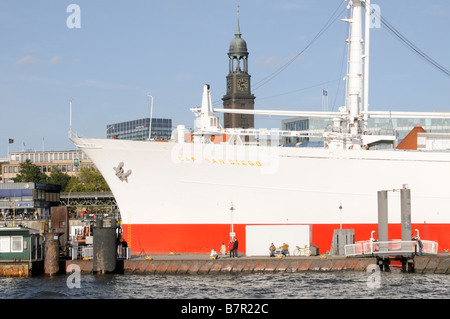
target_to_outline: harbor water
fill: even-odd
[[[99,275],[83,274],[76,278],[71,275],[58,275],[51,277],[45,276],[21,278],[0,278],[0,299],[187,299],[296,299],[450,299],[450,276],[441,274],[426,274],[404,273],[399,271],[385,272],[376,271],[371,273],[366,272],[344,271],[342,272],[311,272],[259,274],[167,275],[117,275],[111,274]]]

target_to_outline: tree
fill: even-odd
[[[25,182],[40,183],[47,183],[47,175],[41,172],[40,168],[33,164],[30,159],[27,159],[26,161],[20,164],[20,171],[13,180],[17,183]]]
[[[108,185],[99,171],[93,168],[82,167],[76,176],[72,176],[69,181],[66,187],[66,191],[73,192],[92,192],[111,191]]]
[[[54,167],[48,177],[47,183],[52,184],[60,185],[63,192],[66,188],[71,178],[68,174],[64,173],[62,173],[60,169],[58,167]]]

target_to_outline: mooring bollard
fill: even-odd
[[[117,264],[117,242],[116,227],[94,227],[93,232],[93,269],[94,273],[100,273],[102,274],[115,272]]]
[[[44,275],[48,275],[50,276],[55,274],[59,272],[59,233],[45,233],[44,260]]]

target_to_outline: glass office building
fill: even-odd
[[[331,119],[320,119],[298,118],[291,118],[293,119],[282,120],[282,130],[291,131],[306,131],[317,134],[321,134],[325,131],[328,126],[333,124]],[[323,140],[321,138],[313,137],[283,137],[283,144],[287,145],[305,142],[318,142]]]
[[[150,125],[150,118],[145,118],[141,119],[118,123],[112,124],[108,124],[106,130],[106,137],[110,139],[144,140],[149,139]],[[172,119],[153,118],[151,128],[151,138],[158,140],[168,140],[171,138],[172,128]]]
[[[450,133],[450,119],[411,118],[391,118],[387,119],[369,118],[368,125],[368,131],[374,133],[391,134],[392,131],[395,131],[399,143],[403,140],[408,133],[419,123],[427,133]],[[301,131],[307,131],[320,134],[333,125],[332,119],[312,119],[302,117],[287,119],[282,121],[282,130]],[[314,142],[321,141],[321,138],[291,137],[285,137],[283,141],[284,145],[294,144],[304,142]]]

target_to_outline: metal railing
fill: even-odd
[[[72,249],[71,254],[72,260],[79,259],[79,257],[84,258],[93,258],[93,246],[73,246]]]
[[[119,247],[118,246],[117,251],[119,258],[126,259],[130,259],[131,257],[131,248],[129,247]]]
[[[370,241],[364,241],[356,242],[355,244],[345,245],[345,256],[351,257],[356,256],[395,255],[409,254],[407,255],[415,254],[419,255],[426,254],[436,255],[438,251],[438,243],[433,241],[423,240],[419,242],[415,240],[410,241],[394,240],[381,242],[369,240]]]

